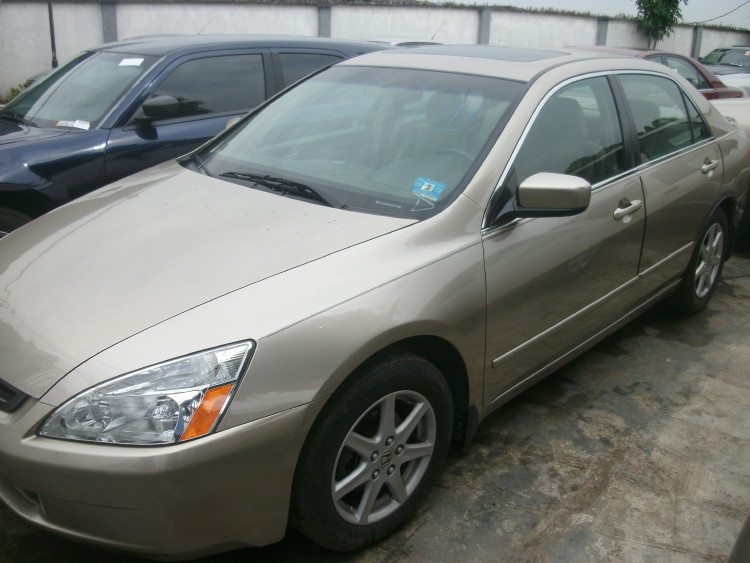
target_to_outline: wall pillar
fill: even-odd
[[[600,46],[607,45],[607,41],[608,29],[609,18],[599,18],[597,24],[597,32],[596,41],[595,45]]]
[[[106,43],[118,41],[117,18],[117,5],[113,3],[101,3],[103,39],[104,43]]]
[[[490,36],[491,18],[492,10],[486,7],[479,10],[479,16],[478,43],[481,44],[489,44],[490,40]]]
[[[318,6],[318,37],[331,37],[331,31],[332,33],[331,24],[331,6]]]
[[[691,52],[691,56],[696,59],[700,57],[702,39],[704,28],[696,25],[693,29],[693,42]]]

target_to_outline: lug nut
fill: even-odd
[[[394,440],[394,438],[392,437],[388,437],[385,442],[386,446],[390,446],[393,444]]]
[[[404,446],[398,446],[395,451],[396,455],[400,455],[404,450]]]
[[[390,476],[391,475],[395,472],[395,467],[394,465],[390,465],[387,470],[387,474]]]
[[[379,452],[375,451],[371,454],[370,458],[371,462],[372,460],[373,462],[377,460],[379,456]]]
[[[380,471],[378,470],[374,470],[372,474],[372,480],[374,480],[378,478],[380,474]]]

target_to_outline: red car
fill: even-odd
[[[586,46],[579,49],[596,51],[616,55],[630,56],[642,58],[663,64],[675,70],[692,84],[709,100],[744,97],[744,92],[740,89],[726,85],[709,70],[698,61],[692,58],[664,51],[629,48],[623,48],[599,46],[591,47]]]

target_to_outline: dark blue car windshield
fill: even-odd
[[[3,111],[40,127],[55,127],[88,130],[96,127],[112,106],[125,94],[132,84],[152,66],[157,57],[105,52],[90,52],[77,57],[18,96],[5,107]]]

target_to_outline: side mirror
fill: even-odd
[[[156,120],[173,118],[179,116],[180,102],[174,97],[166,95],[161,95],[150,98],[143,103],[142,108],[143,113],[147,118]]]
[[[559,217],[575,215],[584,211],[590,203],[592,187],[590,183],[581,177],[554,173],[541,172],[533,175],[522,182],[518,188],[517,200],[513,210],[516,217]]]

